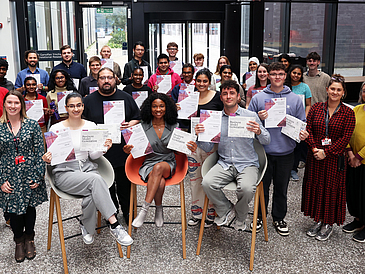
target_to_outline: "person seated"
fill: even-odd
[[[245,230],[246,226],[245,222],[249,208],[248,205],[255,193],[257,181],[259,173],[259,165],[258,156],[254,148],[253,138],[239,137],[228,137],[229,117],[231,116],[250,117],[251,119],[247,124],[247,130],[253,132],[261,144],[266,145],[270,144],[270,133],[263,127],[257,114],[240,107],[238,103],[240,99],[239,86],[234,80],[226,80],[221,85],[221,93],[220,97],[224,106],[222,113],[222,122],[220,143],[218,145],[218,151],[219,159],[216,165],[214,165],[204,177],[202,183],[204,191],[209,199],[213,204],[218,216],[213,221],[219,226],[226,224],[229,218],[235,215],[236,219],[233,226],[238,231]],[[234,207],[221,191],[225,186],[236,179],[237,185],[236,193],[238,201]],[[214,144],[206,142],[198,142],[198,146],[205,151],[211,150]],[[204,132],[204,125],[199,123],[195,128],[197,134]]]
[[[133,220],[132,225],[137,228],[142,226],[146,218],[148,210],[153,200],[155,200],[156,209],[155,216],[155,226],[162,227],[164,223],[162,201],[162,197],[164,192],[166,179],[170,178],[174,175],[176,168],[175,154],[173,150],[166,148],[169,142],[174,128],[177,127],[177,109],[175,104],[170,97],[165,94],[159,93],[153,93],[146,99],[142,105],[141,110],[142,126],[152,147],[153,152],[147,155],[139,171],[142,180],[147,183],[147,191],[145,199],[142,205],[142,208],[137,217]],[[189,140],[187,146],[193,153],[197,147],[195,142]],[[123,149],[125,153],[130,153],[134,145],[125,145]]]
[[[108,220],[111,234],[117,241],[121,245],[127,246],[132,244],[133,240],[119,223],[115,213],[118,212],[111,198],[107,184],[98,172],[96,163],[89,161],[103,156],[104,151],[80,151],[81,139],[81,130],[88,129],[96,127],[94,123],[81,118],[84,107],[81,94],[74,92],[67,95],[65,100],[66,108],[69,118],[54,125],[49,129],[53,132],[60,129],[69,128],[76,156],[76,160],[63,163],[56,165],[52,171],[56,187],[67,194],[83,196],[82,209],[83,213],[80,222],[80,227],[85,244],[92,244],[94,240],[94,236],[96,221],[96,211],[99,210],[102,215]],[[48,152],[43,155],[42,159],[47,163],[51,163],[52,157],[52,153]],[[113,145],[111,139],[107,139],[105,143],[106,151]]]

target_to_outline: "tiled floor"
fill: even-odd
[[[134,242],[130,259],[126,259],[126,248],[123,247],[125,258],[119,258],[117,248],[107,228],[103,229],[100,235],[96,236],[95,242],[89,246],[85,245],[80,237],[73,238],[66,241],[66,249],[70,273],[206,273],[249,273],[249,263],[251,234],[227,228],[218,229],[214,226],[205,230],[201,252],[200,256],[195,255],[198,237],[199,227],[188,227],[186,232],[187,242],[187,259],[182,260],[181,235],[181,225],[166,225],[158,230],[153,224],[146,224],[133,233]],[[320,242],[307,236],[305,232],[312,225],[312,221],[300,212],[301,192],[301,182],[290,182],[288,197],[288,213],[286,219],[290,229],[290,234],[287,238],[278,235],[271,224],[270,213],[268,218],[269,242],[264,241],[263,231],[257,235],[254,269],[251,273],[365,273],[365,244],[360,244],[351,240],[351,235],[343,233],[340,227],[335,227],[332,235],[328,241]],[[14,259],[14,250],[15,246],[10,229],[5,226],[5,222],[1,217],[0,224],[0,273],[63,273],[62,259],[57,226],[54,225],[51,250],[47,252],[48,202],[37,208],[36,239],[37,255],[35,259],[30,261],[26,260],[22,263],[16,263]],[[80,201],[61,201],[62,213],[64,217],[80,213]],[[179,204],[179,186],[167,187],[164,197],[164,204]],[[165,209],[164,213],[166,221],[180,220],[180,209],[174,209]],[[79,233],[78,224],[75,220],[64,222],[65,234]],[[185,183],[186,204],[190,205],[190,193],[189,184]],[[140,187],[138,196],[139,204],[143,200],[145,188]],[[154,216],[154,209],[149,211],[148,220],[152,221]],[[346,223],[352,220],[351,216],[347,216]],[[234,192],[229,194],[234,202]],[[303,177],[303,169],[298,174]],[[188,209],[187,218],[191,217]]]

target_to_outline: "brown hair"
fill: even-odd
[[[228,57],[224,56],[221,56],[218,60],[216,68],[216,70],[215,74],[217,74],[218,75],[220,70],[219,65],[219,60],[223,58],[224,59],[226,60],[227,64],[227,65],[231,65],[229,60]]]
[[[73,52],[71,46],[67,45],[65,45],[61,47],[60,50],[60,51],[62,55],[62,51],[67,49],[71,49],[71,52]]]
[[[178,50],[178,46],[177,43],[173,42],[169,42],[167,45],[167,48],[172,47],[176,47]]]
[[[5,106],[5,103],[8,96],[12,95],[17,96],[21,104],[21,107],[20,116],[22,123],[26,117],[27,119],[28,117],[26,114],[26,109],[25,102],[24,98],[20,92],[15,90],[10,90],[5,96],[3,100],[3,113],[1,117],[0,118],[0,122],[2,123],[6,123],[8,120],[7,114]]]
[[[333,74],[330,79],[329,83],[327,87],[328,88],[334,83],[340,83],[342,86],[344,90],[344,94],[342,98],[340,99],[344,99],[347,95],[347,92],[345,83],[345,79],[342,75],[338,74]]]
[[[204,55],[201,53],[195,53],[193,57],[193,60],[198,59],[204,59]]]
[[[97,56],[92,56],[89,60],[89,65],[93,62],[98,62],[101,66],[101,61],[99,57]]]

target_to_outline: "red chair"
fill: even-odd
[[[186,259],[186,241],[185,230],[187,229],[186,214],[185,202],[184,187],[184,179],[187,173],[188,167],[188,162],[187,158],[185,154],[175,154],[176,164],[176,169],[175,173],[171,178],[166,180],[166,186],[180,184],[181,214],[182,240],[183,255],[183,259]],[[132,183],[131,188],[130,200],[129,223],[128,233],[131,237],[132,231],[132,220],[136,217],[137,211],[137,198],[136,185],[147,186],[145,182],[141,180],[139,173],[139,169],[143,163],[146,157],[142,157],[135,159],[130,154],[126,161],[125,168],[126,174],[128,178]],[[130,258],[131,246],[128,246],[127,251],[127,258]]]

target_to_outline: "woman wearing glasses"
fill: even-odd
[[[313,105],[310,110],[307,117],[307,129],[309,136],[306,141],[309,147],[302,191],[302,205],[301,209],[305,216],[309,216],[314,219],[315,223],[307,232],[307,235],[321,241],[327,240],[332,233],[334,224],[342,225],[345,219],[346,211],[346,197],[345,180],[346,174],[345,151],[346,147],[349,142],[355,126],[355,116],[353,110],[343,104],[342,100],[346,95],[346,89],[344,78],[340,74],[336,74],[331,77],[327,90],[327,101],[323,103],[319,102]]]
[[[82,209],[83,213],[80,222],[80,227],[84,243],[87,244],[92,244],[94,240],[94,236],[96,221],[96,211],[99,210],[102,215],[107,219],[110,225],[110,232],[119,244],[127,246],[133,243],[132,239],[118,222],[115,214],[117,210],[110,196],[109,190],[106,183],[97,170],[97,165],[89,160],[100,158],[112,145],[111,139],[107,139],[105,143],[105,151],[80,151],[81,139],[81,130],[88,129],[96,127],[94,123],[81,118],[84,108],[81,94],[74,92],[67,95],[65,102],[68,115],[67,119],[52,126],[49,130],[53,132],[66,128],[69,128],[76,157],[75,160],[56,165],[52,171],[55,181],[55,186],[67,194],[83,196]],[[51,151],[43,155],[42,159],[47,163],[51,163],[52,157]]]

